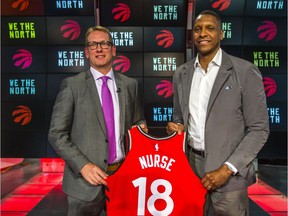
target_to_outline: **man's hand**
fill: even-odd
[[[204,187],[208,189],[206,190],[214,190],[225,184],[228,179],[233,172],[230,170],[228,168],[226,164],[224,164],[219,168],[213,171],[209,172],[205,174],[201,181]]]
[[[182,133],[183,131],[184,133],[184,125],[179,123],[168,122],[166,128],[167,135],[168,133],[169,135],[173,133],[173,132],[177,132],[180,136]]]
[[[99,167],[91,163],[87,163],[81,170],[80,172],[83,178],[91,184],[94,185],[107,185],[107,183],[105,180],[105,178],[106,180],[108,175]]]
[[[140,126],[142,130],[146,133],[148,133],[148,129],[146,124],[141,124],[138,126]]]

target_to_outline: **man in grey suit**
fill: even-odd
[[[112,59],[116,54],[116,48],[113,44],[111,34],[107,28],[99,26],[88,28],[86,33],[85,44],[85,54],[90,63],[90,68],[89,70],[63,80],[54,106],[49,133],[49,141],[59,156],[65,160],[65,168],[63,180],[63,191],[67,194],[68,200],[68,216],[85,215],[100,215],[105,207],[105,195],[104,190],[105,180],[109,174],[113,174],[119,168],[125,157],[124,140],[125,133],[134,125],[140,125],[147,132],[146,123],[144,119],[144,115],[140,101],[139,88],[137,81],[124,75],[113,72],[112,65]],[[105,122],[103,102],[108,98],[101,98],[102,84],[104,83],[103,76],[106,76],[108,88],[111,93],[114,111],[110,116],[114,115],[114,125],[113,131],[116,142],[116,156],[110,164],[108,160],[109,155],[108,151],[111,139],[107,136],[108,127]]]
[[[204,187],[209,191],[205,205],[205,215],[223,215],[236,216],[249,215],[247,187],[255,182],[255,173],[253,165],[253,160],[266,142],[269,134],[269,125],[266,101],[261,74],[257,67],[251,63],[227,54],[220,47],[220,42],[223,38],[222,25],[220,17],[212,11],[205,10],[196,17],[193,29],[193,40],[198,52],[196,58],[180,66],[176,71],[173,78],[174,98],[173,122],[167,124],[167,133],[187,131],[189,162],[195,173],[200,177]]]

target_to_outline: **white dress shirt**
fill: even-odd
[[[220,67],[222,59],[222,51],[220,48],[212,60],[208,65],[207,72],[202,68],[199,62],[198,56],[197,54],[196,60],[194,64],[194,69],[195,69],[193,77],[190,91],[189,104],[189,114],[190,112],[188,123],[188,134],[192,137],[193,141],[191,143],[193,148],[202,151],[205,149],[205,124],[208,104],[212,88]]]
[[[112,69],[105,75],[111,78],[107,80],[108,87],[111,93],[114,107],[114,116],[116,143],[116,150],[117,156],[114,162],[118,162],[124,158],[124,153],[121,145],[120,130],[120,114],[119,101],[118,97],[117,88],[113,71]],[[102,105],[101,91],[102,93],[102,79],[99,79],[104,75],[90,66],[90,70],[94,78],[99,96]]]

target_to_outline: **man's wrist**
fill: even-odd
[[[237,175],[235,174],[239,171],[231,164],[232,163],[226,162],[224,164],[227,169],[228,173],[230,174]]]

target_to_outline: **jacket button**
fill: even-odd
[[[104,162],[105,163],[109,162],[105,159]]]

